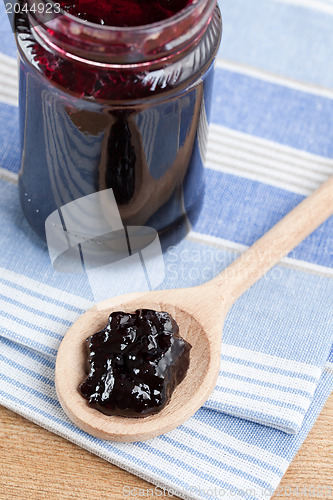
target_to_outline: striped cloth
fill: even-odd
[[[267,499],[273,493],[324,404],[333,387],[333,219],[327,221],[240,299],[232,308],[225,323],[221,360],[221,370],[216,388],[204,407],[184,424],[171,432],[147,442],[131,444],[105,442],[87,435],[68,420],[58,403],[54,388],[54,364],[58,346],[69,325],[92,303],[86,276],[55,273],[51,266],[46,248],[30,230],[20,211],[16,184],[19,165],[16,54],[15,44],[1,3],[0,8],[0,215],[1,219],[0,262],[1,342],[0,357],[0,403],[20,414],[112,462],[183,498],[228,498]],[[167,288],[200,284],[214,276],[333,173],[333,75],[330,62],[333,51],[333,2],[328,0],[235,0],[221,4],[224,21],[224,38],[217,62],[211,124],[206,162],[207,195],[200,219],[184,242],[169,249],[165,256],[166,277],[163,286]]]

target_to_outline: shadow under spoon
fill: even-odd
[[[117,441],[135,441],[146,440],[174,429],[196,412],[209,397],[215,386],[220,366],[220,355],[223,323],[230,308],[237,299],[314,230],[333,214],[333,176],[294,209],[214,279],[197,287],[127,294],[109,299],[97,304],[81,316],[67,332],[61,344],[57,355],[55,381],[58,398],[68,417],[83,430],[99,438]],[[178,323],[181,336],[192,345],[189,368],[186,377],[175,390],[168,405],[159,413],[143,418],[134,418],[107,416],[97,410],[90,407],[79,392],[78,387],[85,377],[85,339],[93,333],[105,328],[110,312],[121,310],[127,312],[132,312],[142,307],[170,313]]]

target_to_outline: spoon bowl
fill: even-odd
[[[106,300],[91,308],[76,321],[68,331],[59,349],[56,366],[56,387],[59,400],[68,417],[81,428],[94,436],[115,441],[135,441],[148,439],[168,431],[182,423],[202,405],[207,398],[207,393],[212,392],[219,370],[219,354],[216,350],[217,337],[222,331],[221,319],[216,316],[214,329],[209,329],[211,335],[206,335],[207,323],[203,326],[197,318],[196,314],[191,312],[182,289],[151,292],[144,294],[130,294]],[[140,308],[169,312],[180,327],[180,335],[191,344],[190,365],[185,378],[176,388],[168,405],[157,414],[141,418],[130,418],[114,416],[108,416],[89,406],[86,401],[79,393],[78,388],[87,375],[85,368],[86,352],[85,339],[94,333],[103,329],[107,323],[110,313],[119,310],[131,313]],[[192,289],[191,300],[198,294],[198,289]]]
[[[65,412],[74,423],[87,432],[97,437],[117,441],[139,441],[149,439],[175,428],[196,412],[208,398],[214,388],[219,371],[222,328],[227,312],[235,301],[239,297],[326,219],[333,214],[333,176],[294,209],[219,275],[209,282],[197,287],[129,294],[109,299],[96,305],[80,317],[67,332],[60,346],[57,357],[55,379],[58,398]],[[131,313],[143,308],[169,312],[178,324],[180,335],[192,345],[189,369],[183,381],[176,388],[167,406],[158,413],[146,417],[130,418],[105,415],[97,410],[88,406],[87,402],[80,394],[78,388],[86,376],[85,367],[85,339],[104,328],[111,312],[122,311]]]

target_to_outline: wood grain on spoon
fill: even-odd
[[[69,418],[82,429],[97,437],[118,441],[136,441],[149,439],[175,428],[196,412],[209,396],[214,388],[219,371],[222,328],[226,314],[236,299],[240,296],[314,230],[333,214],[333,176],[310,196],[294,209],[219,275],[211,281],[197,287],[130,294],[109,299],[98,304],[88,311],[69,329],[59,349],[56,366],[56,386],[59,399]],[[141,308],[146,308],[169,312],[178,323],[181,336],[192,345],[190,364],[186,377],[173,394],[170,402],[160,413],[144,418],[128,418],[107,416],[89,407],[78,391],[78,387],[85,377],[85,357],[84,340],[90,335],[105,327],[110,312],[120,310],[131,312]]]

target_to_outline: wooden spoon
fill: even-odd
[[[220,351],[223,323],[227,313],[234,302],[260,278],[333,213],[333,176],[286,216],[235,261],[213,280],[196,287],[181,289],[154,291],[146,293],[134,293],[112,298],[97,304],[80,317],[67,332],[60,346],[57,358],[55,379],[58,398],[65,412],[74,423],[92,435],[105,439],[117,441],[136,441],[149,439],[177,427],[197,411],[213,391],[220,368]],[[132,312],[140,307],[169,312],[179,325],[180,333],[192,346],[189,369],[183,382],[176,388],[168,405],[159,413],[143,418],[109,417],[89,407],[86,401],[79,393],[78,386],[85,378],[85,338],[105,327],[110,312],[120,310]]]

